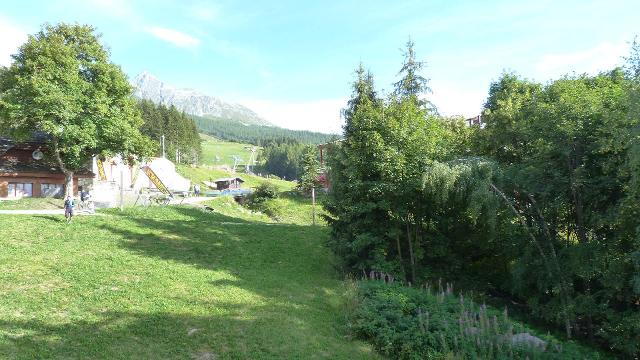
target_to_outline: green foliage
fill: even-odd
[[[272,218],[277,219],[279,210],[279,207],[275,206],[267,200],[276,199],[278,196],[278,188],[276,185],[269,182],[264,182],[254,188],[253,192],[245,198],[244,203],[248,208],[262,212]]]
[[[414,85],[402,87],[418,77],[405,70],[395,95],[385,100],[378,98],[371,76],[360,66],[346,110],[344,141],[331,145],[329,158],[330,196],[325,204],[332,233],[329,243],[347,272],[381,271],[412,283],[440,277],[524,304],[531,316],[565,332],[567,337],[579,337],[612,349],[622,356],[635,357],[640,353],[640,307],[640,228],[637,223],[640,212],[640,81],[637,76],[638,46],[635,42],[626,70],[616,69],[593,76],[585,75],[567,76],[543,85],[506,73],[491,85],[483,113],[484,126],[464,127],[460,119],[437,117],[418,101]],[[415,57],[409,50],[404,67]]]
[[[141,131],[155,142],[157,147],[158,151],[155,155],[160,157],[162,151],[159,143],[163,134],[165,137],[165,151],[167,158],[175,162],[184,163],[196,163],[202,152],[200,135],[192,118],[183,112],[179,112],[174,106],[168,108],[163,105],[157,105],[149,100],[142,99],[138,101],[138,106],[142,115],[143,123]]]
[[[318,178],[320,173],[320,165],[318,157],[318,150],[312,146],[308,146],[305,150],[302,161],[302,175],[297,185],[298,190],[304,193],[309,194],[312,188],[318,188],[322,186]]]
[[[276,185],[272,183],[268,182],[264,182],[255,187],[250,197],[252,203],[261,203],[267,200],[271,199],[275,199],[278,195],[278,189]]]
[[[335,137],[336,135],[299,130],[293,130],[272,126],[265,126],[250,124],[244,124],[235,120],[221,118],[210,116],[203,117],[191,115],[199,131],[208,135],[221,139],[235,142],[248,143],[258,146],[264,146],[270,141],[280,141],[278,142],[293,141],[308,144],[318,144],[325,143]]]
[[[400,98],[410,99],[418,104],[435,112],[437,112],[434,105],[429,100],[420,97],[427,93],[431,93],[431,89],[428,85],[429,79],[425,78],[421,73],[427,62],[417,60],[414,48],[415,44],[410,38],[406,44],[406,49],[403,54],[404,58],[403,64],[398,74],[402,78],[394,84],[395,90],[394,95]]]
[[[120,68],[109,61],[109,53],[102,45],[92,26],[59,24],[43,26],[42,30],[28,38],[27,42],[21,46],[9,68],[1,72],[0,87],[0,131],[18,139],[28,138],[34,130],[46,134],[50,139],[50,147],[47,155],[55,159],[67,178],[67,193],[70,193],[73,172],[81,169],[96,155],[121,154],[125,157],[150,155],[154,148],[148,139],[140,133],[141,119],[132,95],[132,89]]]
[[[372,342],[378,351],[387,356],[397,359],[413,359],[436,358],[461,359],[593,359],[605,358],[599,354],[569,342],[563,342],[548,335],[539,334],[521,323],[509,319],[506,311],[502,312],[488,306],[476,304],[471,300],[461,295],[457,297],[447,289],[436,290],[408,288],[393,284],[385,284],[379,281],[363,281],[358,283],[357,291],[352,291],[351,309],[350,329],[355,335]],[[518,343],[513,340],[525,337],[525,333],[530,340],[533,336],[545,342],[539,348],[529,342]]]
[[[276,175],[281,178],[289,180],[297,180],[303,173],[303,158],[307,145],[290,140],[288,141],[270,141],[264,145],[263,151],[261,152],[260,157],[262,164],[256,168],[256,171]]]

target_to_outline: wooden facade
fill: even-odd
[[[239,177],[235,177],[233,178],[223,178],[214,180],[213,183],[215,183],[218,190],[235,189],[239,189],[244,181],[244,180]]]
[[[39,159],[38,153],[47,153],[46,139],[35,137],[27,142],[15,142],[11,139],[0,137],[0,198],[40,197],[53,196],[60,196],[64,194],[65,176],[46,156]],[[86,179],[92,179],[94,175],[90,170],[84,170],[77,173],[74,177],[74,194],[78,194],[78,183]]]

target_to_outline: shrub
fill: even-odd
[[[258,206],[266,201],[270,199],[274,199],[278,197],[278,187],[274,184],[268,182],[264,182],[254,188],[256,189],[248,196],[247,195],[246,203],[249,207],[254,206]]]
[[[358,308],[352,312],[349,326],[355,335],[371,342],[383,354],[392,358],[407,359],[439,358],[480,359],[594,359],[603,358],[599,353],[587,350],[571,342],[561,342],[549,335],[540,335],[520,323],[509,319],[506,311],[502,312],[485,305],[479,305],[461,296],[456,297],[450,288],[433,294],[429,289],[409,288],[377,281],[363,281],[359,283],[358,301],[350,300],[351,304],[358,304]]]
[[[278,197],[278,189],[276,185],[268,182],[264,182],[257,186],[253,192],[246,198],[243,204],[250,209],[262,212],[272,218],[277,219],[280,213],[280,209],[274,203],[269,201]]]

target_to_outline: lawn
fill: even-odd
[[[104,211],[102,216],[77,217],[67,226],[61,216],[0,216],[0,263],[4,266],[0,278],[0,357],[22,359],[63,358],[154,359],[225,359],[229,358],[274,359],[360,359],[377,357],[369,345],[347,338],[343,308],[343,283],[333,269],[332,257],[323,243],[327,235],[326,227],[271,223],[264,215],[252,213],[224,200],[216,200],[214,213],[207,213],[192,207],[159,207]]]
[[[234,160],[232,156],[235,155],[239,156],[243,160],[238,164],[244,165],[250,160],[250,151],[245,147],[252,147],[253,145],[225,141],[204,134],[200,134],[203,141],[201,142],[202,147],[201,164],[212,165],[224,165],[233,166]]]
[[[63,199],[47,198],[23,198],[16,200],[0,200],[0,210],[14,210],[31,209],[36,210],[45,209],[43,210],[62,209],[63,207]]]

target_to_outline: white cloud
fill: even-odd
[[[486,90],[474,89],[468,88],[463,85],[445,84],[439,84],[432,81],[431,85],[433,92],[430,97],[431,101],[435,104],[441,114],[448,116],[462,115],[466,118],[477,116],[481,111],[486,95]]]
[[[622,58],[628,51],[629,45],[623,42],[617,43],[612,43],[604,42],[592,48],[571,53],[557,54],[549,54],[544,56],[535,65],[535,69],[537,76],[541,79],[545,79],[556,78],[573,72],[594,74],[600,71],[609,70],[622,63]]]
[[[340,117],[340,110],[346,105],[347,99],[329,99],[301,102],[290,102],[259,100],[243,100],[238,102],[255,111],[259,115],[275,125],[286,128],[297,130],[307,130],[328,133],[341,133],[342,129],[343,121]]]
[[[19,46],[26,42],[27,38],[27,33],[17,26],[0,17],[0,66],[8,66],[12,63],[11,55],[15,54],[18,50]]]
[[[219,9],[209,4],[200,3],[195,5],[190,8],[189,13],[191,17],[199,20],[207,21],[211,21],[217,18],[219,13]]]
[[[149,33],[157,38],[162,40],[173,44],[179,47],[189,48],[198,46],[200,44],[200,40],[188,34],[176,30],[155,26],[145,28],[145,31]]]

